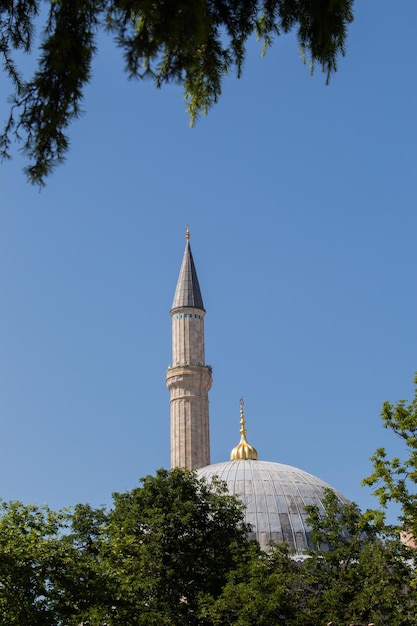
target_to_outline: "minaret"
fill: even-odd
[[[210,464],[210,456],[208,394],[212,384],[212,368],[205,364],[204,333],[204,321],[205,311],[190,245],[190,234],[187,226],[186,233],[186,245],[170,315],[172,319],[172,365],[168,367],[166,381],[170,396],[171,446],[171,468],[180,467],[190,469],[197,469]]]

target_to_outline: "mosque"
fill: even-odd
[[[252,526],[252,535],[260,544],[261,548],[266,549],[271,541],[279,543],[286,542],[300,557],[308,547],[313,547],[310,530],[306,522],[306,505],[314,504],[324,513],[323,501],[326,489],[332,489],[341,503],[349,502],[344,496],[324,481],[300,469],[284,464],[259,460],[257,450],[247,442],[243,399],[240,403],[240,441],[231,453],[229,461],[210,465],[209,403],[208,394],[212,384],[212,369],[205,362],[204,323],[205,311],[190,244],[190,233],[187,226],[185,249],[171,311],[172,325],[172,365],[168,367],[166,381],[170,396],[171,454],[171,467],[181,467],[197,471],[198,476],[206,478],[209,482],[215,476],[226,482],[229,492],[240,497],[245,506],[245,521]]]

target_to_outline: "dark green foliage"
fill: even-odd
[[[35,507],[24,507],[17,502],[9,505],[2,505],[2,516],[0,520],[0,614],[4,624],[41,625],[53,624],[47,604],[44,599],[47,593],[46,589],[49,572],[55,556],[54,551],[48,549],[56,537],[61,524],[60,516],[46,509],[39,509]]]
[[[39,10],[40,4],[38,0],[0,1],[0,52],[4,61],[4,70],[12,81],[11,112],[0,140],[2,158],[9,158],[12,138],[22,143],[24,152],[32,163],[25,170],[31,182],[42,184],[55,166],[64,159],[68,146],[67,128],[80,115],[84,89],[91,76],[91,66],[98,31],[106,30],[111,33],[124,56],[129,77],[152,78],[157,87],[173,82],[183,85],[192,125],[201,111],[206,112],[220,97],[223,77],[234,67],[239,77],[242,71],[247,39],[255,34],[264,43],[264,51],[277,36],[295,29],[303,56],[310,64],[312,71],[317,63],[325,73],[327,82],[336,69],[338,56],[344,55],[348,24],[353,20],[353,0],[73,0],[50,0],[46,23],[40,36],[40,57],[33,77],[27,81],[20,75],[14,56],[16,51],[32,52],[34,25],[40,26]]]
[[[225,494],[225,488],[220,484],[209,487],[206,483],[198,480],[193,473],[180,470],[160,470],[155,477],[149,476],[144,479],[142,487],[123,494],[115,494],[115,506],[110,516],[109,535],[111,551],[109,555],[114,567],[123,571],[123,581],[115,604],[117,608],[114,624],[181,624],[188,625],[204,623],[199,617],[201,601],[206,597],[216,597],[220,595],[228,573],[234,566],[235,560],[243,557],[249,548],[250,543],[246,538],[247,529],[242,520],[243,516],[241,504],[234,498]],[[132,616],[139,616],[136,620],[132,622]]]
[[[384,509],[390,502],[398,503],[401,507],[401,521],[404,527],[409,530],[417,537],[417,374],[414,380],[416,387],[416,392],[413,400],[408,406],[405,400],[400,400],[395,406],[385,401],[381,415],[384,427],[390,430],[402,440],[405,450],[405,459],[395,457],[389,460],[385,448],[378,448],[371,458],[374,469],[373,473],[362,482],[366,485],[376,486],[374,493],[378,498],[381,505]]]
[[[209,623],[217,626],[232,624],[236,626],[266,626],[277,625],[287,626],[295,623],[303,604],[303,592],[300,574],[300,564],[294,561],[285,546],[276,546],[269,554],[260,552],[254,548],[251,557],[238,562],[235,569],[231,570],[226,584],[220,597],[206,606],[207,613],[210,617]]]
[[[24,626],[81,625],[89,626],[122,625],[206,624],[200,609],[206,598],[214,599],[220,595],[229,571],[250,552],[253,543],[246,538],[247,528],[243,523],[242,505],[234,498],[225,494],[225,488],[219,484],[210,485],[198,480],[193,473],[180,470],[166,471],[160,470],[155,477],[149,476],[143,479],[143,486],[122,494],[114,494],[114,506],[110,513],[81,504],[71,510],[54,512],[46,507],[25,506],[19,503],[3,504],[0,511],[0,624],[18,624]]]
[[[247,539],[241,504],[234,498],[225,494],[223,484],[211,486],[197,479],[194,473],[177,469],[170,472],[162,470],[142,480],[142,486],[125,493],[114,494],[114,507],[108,512],[83,505],[59,512],[18,503],[2,504],[0,511],[0,624],[24,626],[259,626],[322,626],[332,621],[334,625],[417,626],[417,582],[412,551],[405,548],[382,522],[360,512],[354,504],[340,505],[332,491],[326,495],[324,518],[311,506],[309,520],[316,544],[331,546],[331,551],[311,550],[304,562],[296,562],[285,545],[275,546],[267,553],[261,551],[257,543]]]
[[[206,608],[214,625],[258,626],[324,626],[330,622],[335,626],[366,626],[372,622],[377,626],[417,626],[415,574],[410,559],[412,554],[401,545],[398,536],[390,536],[389,529],[363,515],[354,503],[341,505],[330,490],[325,499],[325,516],[320,515],[317,507],[310,507],[309,521],[317,545],[331,546],[330,550],[310,550],[308,557],[302,562],[295,562],[284,546],[277,546],[269,553],[254,554],[252,558],[238,563],[235,569],[231,571],[221,596]]]
[[[415,615],[416,599],[415,588],[412,592],[410,586],[415,574],[408,559],[413,556],[401,544],[399,535],[368,514],[363,515],[354,503],[340,506],[334,493],[329,490],[325,499],[325,517],[319,517],[316,507],[309,507],[313,538],[317,544],[331,546],[329,551],[311,550],[303,568],[303,577],[307,602],[299,623],[304,626],[332,622],[337,626],[347,624],[366,625],[370,623],[403,626],[417,624]]]
[[[60,624],[80,624],[79,616],[101,601],[107,582],[102,578],[100,565],[91,546],[98,541],[99,533],[98,526],[105,521],[104,511],[95,511],[87,506],[80,506],[71,511],[54,512],[47,507],[26,506],[16,502],[1,505],[0,516],[0,624],[18,624],[24,626],[44,626]]]

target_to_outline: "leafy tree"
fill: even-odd
[[[416,604],[415,573],[412,566],[412,554],[401,544],[398,534],[368,513],[362,514],[356,504],[350,503],[340,506],[334,493],[329,491],[324,499],[325,515],[321,516],[316,507],[308,507],[313,539],[318,546],[330,547],[329,550],[310,550],[302,569],[302,576],[307,600],[296,626],[304,626],[331,622],[336,626],[351,624],[366,626],[370,623],[393,626],[413,626],[417,625]]]
[[[12,139],[22,143],[23,150],[30,162],[25,171],[30,181],[41,184],[56,165],[64,159],[68,146],[67,128],[80,115],[84,89],[91,77],[91,66],[100,30],[111,33],[124,55],[128,77],[151,78],[157,87],[174,82],[183,86],[192,125],[200,112],[206,112],[220,97],[223,77],[235,66],[239,77],[242,71],[247,40],[254,35],[263,41],[264,51],[278,35],[296,29],[302,54],[313,70],[315,65],[320,65],[328,80],[337,67],[338,55],[344,55],[348,24],[353,20],[353,0],[74,0],[50,0],[48,10],[40,10],[44,3],[39,0],[0,0],[0,50],[5,71],[12,83],[11,110],[0,143],[3,158],[9,158]],[[40,55],[33,75],[28,81],[22,77],[16,58],[17,52],[33,53],[35,26],[40,30],[39,43]]]
[[[3,623],[30,625],[52,624],[46,600],[47,592],[47,580],[50,567],[54,560],[54,555],[49,550],[51,540],[55,538],[62,522],[60,516],[46,509],[38,509],[34,507],[25,507],[17,502],[9,505],[2,504],[2,515],[0,519],[0,614],[3,619]]]
[[[55,512],[47,507],[26,506],[18,502],[1,503],[0,512],[0,623],[27,626],[44,626],[62,624],[79,624],[81,615],[99,602],[106,587],[99,573],[100,569],[93,546],[98,541],[100,525],[105,518],[103,511],[94,511],[88,506],[78,506],[72,511]]]
[[[284,545],[276,545],[267,553],[254,550],[250,556],[238,562],[235,568],[230,571],[227,581],[220,596],[206,606],[207,613],[213,626],[220,626],[231,624],[235,626],[251,626],[255,624],[259,626],[290,626],[297,623],[297,617],[302,610],[303,600],[303,592],[300,575],[300,564],[291,559],[291,554]]]
[[[113,602],[115,609],[112,624],[180,625],[207,624],[201,609],[204,599],[219,597],[229,571],[234,568],[235,561],[245,557],[252,542],[246,538],[248,528],[243,522],[242,504],[234,497],[227,495],[225,486],[220,483],[209,484],[196,478],[194,473],[178,469],[171,471],[159,470],[155,477],[147,476],[143,481],[143,486],[126,493],[114,495],[114,508],[110,515],[108,560],[115,572],[122,572],[118,584],[118,593]]]
[[[46,507],[25,506],[14,502],[2,505],[0,512],[0,624],[24,626],[182,626],[251,626],[307,626],[331,623],[336,625],[416,626],[417,586],[411,551],[404,547],[379,520],[373,521],[353,504],[340,506],[332,491],[326,496],[324,517],[312,506],[309,521],[317,546],[301,564],[293,560],[291,552],[283,545],[272,546],[268,553],[262,552],[256,542],[248,540],[240,502],[227,494],[222,484],[209,485],[197,479],[194,473],[179,469],[169,472],[162,470],[142,480],[142,486],[125,493],[114,494],[114,505],[109,512],[83,505],[56,513]]]
[[[248,528],[243,522],[242,504],[236,499],[226,494],[223,484],[208,484],[197,479],[194,473],[181,470],[165,471],[160,469],[155,477],[144,477],[142,486],[125,493],[114,494],[114,505],[110,512],[93,509],[87,505],[78,505],[72,509],[55,512],[46,507],[26,506],[20,503],[3,503],[0,510],[0,624],[16,624],[20,626],[132,626],[209,624],[202,610],[206,603],[220,595],[228,574],[238,561],[247,559],[254,545],[247,537]]]
[[[376,486],[374,493],[378,498],[382,507],[386,508],[389,502],[399,503],[402,512],[400,519],[405,528],[411,532],[417,538],[417,374],[414,380],[416,389],[413,401],[407,405],[405,400],[401,400],[394,405],[388,402],[384,403],[381,415],[384,427],[390,430],[402,440],[405,448],[405,458],[394,457],[390,459],[387,454],[385,448],[378,448],[372,458],[374,472],[362,482],[366,485]]]
[[[332,624],[336,626],[366,626],[372,622],[377,626],[417,626],[415,573],[409,560],[411,554],[380,520],[375,522],[367,515],[363,515],[354,503],[340,505],[334,493],[329,491],[324,501],[325,516],[315,506],[309,507],[309,522],[317,549],[311,550],[302,562],[295,562],[285,546],[274,546],[269,553],[255,554],[239,562],[229,573],[221,595],[206,606],[211,624],[218,626],[232,624],[236,626],[306,626]]]
[[[101,556],[107,538],[108,514],[102,509],[93,509],[87,504],[80,504],[65,512],[66,524],[57,541],[56,567],[49,573],[48,588],[51,610],[58,625],[78,626],[85,621],[86,616],[90,616],[90,626],[104,624],[114,592],[113,579],[107,575],[107,571]]]

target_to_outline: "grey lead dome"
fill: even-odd
[[[252,526],[251,536],[259,542],[262,549],[268,549],[269,542],[286,543],[295,550],[296,554],[301,556],[307,548],[314,548],[311,538],[311,532],[306,522],[307,516],[305,509],[306,505],[316,505],[320,513],[324,514],[323,501],[326,489],[331,489],[337,496],[341,504],[349,502],[344,496],[322,480],[300,469],[280,463],[251,460],[234,460],[203,467],[196,471],[199,478],[204,477],[210,482],[214,476],[226,482],[229,493],[240,497],[245,506],[245,521]]]

